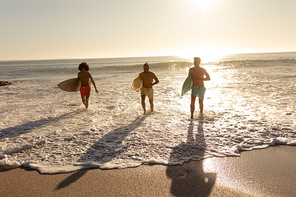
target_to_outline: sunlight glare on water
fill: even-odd
[[[295,119],[296,115],[295,94],[295,59],[273,60],[269,59],[262,61],[258,55],[250,61],[252,56],[242,55],[214,61],[207,62],[201,57],[202,65],[208,72],[212,80],[204,82],[206,88],[204,104],[204,117],[199,116],[197,103],[194,119],[190,121],[190,91],[184,96],[180,96],[182,84],[188,75],[189,67],[193,65],[193,56],[186,60],[176,57],[134,58],[91,60],[91,72],[99,90],[99,94],[91,93],[89,110],[85,110],[81,100],[79,92],[64,92],[56,86],[58,82],[77,76],[77,60],[57,61],[64,72],[56,73],[51,61],[29,63],[25,66],[20,67],[17,62],[7,66],[11,67],[16,66],[13,72],[8,75],[12,77],[13,85],[0,88],[0,126],[0,165],[16,163],[37,169],[42,173],[52,173],[67,172],[83,168],[94,167],[105,169],[133,167],[148,163],[169,165],[180,164],[190,160],[198,160],[211,157],[239,156],[239,150],[249,150],[266,147],[276,144],[296,145]],[[131,91],[131,83],[143,70],[142,66],[146,62],[150,62],[150,71],[154,72],[159,79],[160,83],[154,86],[154,113],[150,112],[148,98],[146,102],[147,115],[143,115],[139,92]],[[22,82],[21,68],[26,70],[33,70],[39,63],[47,65],[45,78],[43,67],[38,67],[32,80],[28,76]],[[268,72],[271,66],[275,70],[284,70],[290,74]],[[269,58],[274,56],[263,55]]]

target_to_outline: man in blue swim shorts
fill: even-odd
[[[198,96],[200,100],[204,100],[204,96],[206,89],[205,87],[192,86],[191,90],[192,88],[192,93],[191,95],[196,97],[197,96]]]
[[[206,88],[204,86],[204,81],[206,81],[210,80],[210,77],[206,70],[200,66],[201,59],[199,57],[195,57],[194,60],[194,67],[190,68],[189,71],[189,75],[191,75],[193,82],[191,98],[191,103],[190,107],[191,111],[191,119],[193,119],[193,116],[195,108],[195,102],[197,95],[199,98],[199,103],[200,113],[202,116],[203,112],[203,104],[204,96]]]

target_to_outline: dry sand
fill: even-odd
[[[40,174],[36,171],[25,168],[14,168],[0,167],[0,197],[11,196],[222,196],[296,196],[296,146],[278,146],[265,149],[242,152],[240,157],[209,158],[202,161],[193,161],[186,163],[181,166],[169,166],[157,165],[149,166],[145,165],[135,168],[108,170],[92,169],[82,170],[70,173],[49,175],[45,174]]]

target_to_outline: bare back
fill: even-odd
[[[205,69],[198,66],[194,66],[196,67],[190,68],[189,72],[190,73],[188,74],[192,76],[193,84],[194,86],[203,87],[204,87],[204,80],[210,80],[210,79],[209,75]]]
[[[83,71],[78,73],[78,78],[79,78],[81,82],[81,86],[84,87],[91,85],[89,84],[89,80],[93,78],[92,77],[90,73],[86,71]]]

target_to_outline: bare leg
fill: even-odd
[[[153,99],[149,99],[151,111],[152,113],[154,109]]]
[[[145,103],[145,98],[146,96],[145,95],[141,95],[141,102],[144,112],[144,114],[146,114]]]
[[[193,119],[193,116],[195,108],[195,104],[196,96],[191,96],[191,106],[190,104],[191,112],[191,119]]]
[[[82,98],[82,101],[85,106],[86,106],[86,97],[84,96],[80,97]]]
[[[86,95],[86,104],[85,105],[87,110],[89,103],[89,99],[90,95]]]
[[[199,99],[200,115],[201,114],[202,116],[203,112],[203,100]]]

